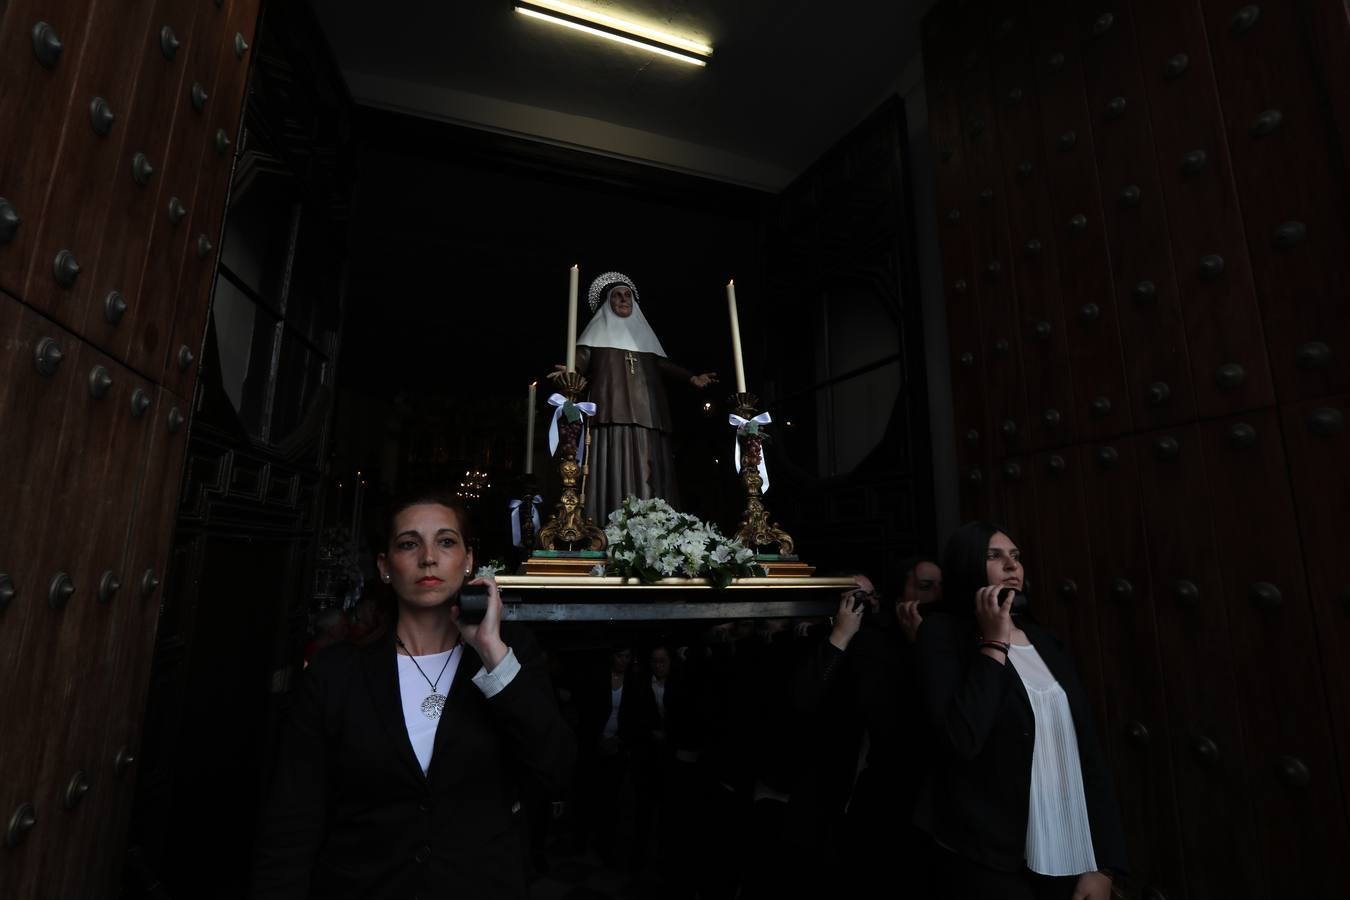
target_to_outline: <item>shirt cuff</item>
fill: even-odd
[[[493,670],[489,671],[486,667],[480,668],[479,672],[472,678],[473,683],[481,690],[485,697],[490,698],[505,689],[521,670],[521,666],[514,654],[512,649],[508,647],[508,652]]]

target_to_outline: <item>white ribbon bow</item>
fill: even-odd
[[[748,420],[735,414],[729,414],[728,422],[736,427],[737,431],[734,448],[734,455],[737,474],[741,473],[741,452],[740,439],[741,429],[752,423],[759,425],[766,425],[771,423],[771,418],[769,412],[764,412]],[[769,480],[762,442],[760,448],[760,459],[758,468],[762,481],[761,493],[766,493],[769,488]]]
[[[509,504],[513,546],[522,547],[522,541],[518,511],[524,501],[520,499],[513,499]],[[541,528],[541,523],[538,506],[542,501],[541,495],[536,495],[530,498],[530,513],[536,536]]]
[[[554,392],[548,399],[548,403],[556,408],[551,420],[549,432],[550,455],[556,455],[559,439],[558,423],[567,406],[570,405],[585,415],[595,416],[596,410],[596,403],[585,401],[571,405],[565,396]],[[577,447],[577,461],[579,465],[583,463],[584,453],[584,443],[585,419],[581,417],[582,429],[578,436]]]

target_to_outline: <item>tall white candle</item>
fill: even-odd
[[[535,420],[536,412],[536,382],[532,382],[528,387],[527,421],[526,427],[524,474],[529,474],[533,473]]]
[[[738,393],[746,393],[746,386],[736,296],[733,278],[728,284],[726,289],[729,309],[734,366],[735,370],[736,389]]]
[[[571,372],[576,370],[577,301],[579,270],[577,265],[573,265],[569,272],[569,282],[567,334],[566,371]]]

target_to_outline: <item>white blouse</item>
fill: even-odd
[[[440,676],[437,686],[439,693],[448,696],[462,656],[461,645],[457,645],[450,650],[440,653],[415,657],[398,654],[399,680],[405,723],[414,751],[424,773],[428,771],[440,718],[429,718],[422,712],[421,703],[431,692],[431,687],[422,673],[426,671],[433,680]]]
[[[1074,722],[1066,694],[1033,646],[1013,644],[1008,657],[1026,690],[1034,716],[1035,726],[1029,811],[1026,840],[1026,864],[1029,869],[1040,874],[1056,876],[1076,875],[1097,869],[1087,808]]]
[[[458,644],[449,651],[415,658],[398,654],[398,672],[405,725],[416,756],[424,774],[428,772],[433,753],[436,734],[441,718],[429,719],[422,711],[421,706],[424,700],[431,692],[431,686],[421,672],[427,672],[434,680],[440,673],[440,680],[434,682],[439,692],[448,698],[462,655],[462,644]],[[483,666],[471,680],[486,697],[490,698],[506,688],[522,668],[509,647],[507,654],[491,672]]]

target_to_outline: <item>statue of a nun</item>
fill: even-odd
[[[642,313],[634,281],[619,272],[605,272],[591,283],[588,298],[593,317],[577,340],[576,369],[588,378],[590,399],[598,405],[596,415],[587,422],[592,431],[585,499],[585,513],[603,529],[610,512],[620,507],[627,496],[662,499],[679,509],[671,436],[673,428],[664,379],[677,379],[702,389],[718,381],[715,373],[694,374],[671,361]]]

